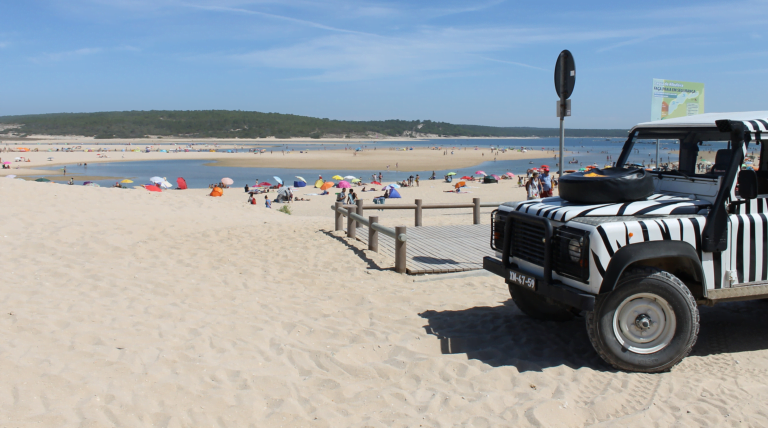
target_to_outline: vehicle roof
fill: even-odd
[[[752,111],[746,112],[706,113],[697,115],[657,121],[646,122],[638,124],[630,130],[630,136],[639,130],[638,137],[672,138],[676,138],[695,129],[703,131],[707,135],[704,139],[716,140],[725,138],[727,140],[728,135],[717,131],[716,121],[724,119],[743,122],[751,132],[768,132],[768,111]]]

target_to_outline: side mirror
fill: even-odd
[[[756,198],[758,194],[757,175],[754,170],[743,170],[739,172],[738,179],[738,193],[741,198],[746,199],[752,199]]]

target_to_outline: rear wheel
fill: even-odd
[[[587,313],[586,320],[589,337],[598,354],[607,362],[618,369],[642,372],[659,372],[667,370],[681,361],[691,350],[696,341],[699,329],[699,315],[695,300],[689,289],[676,277],[667,272],[650,268],[632,269],[623,275],[613,292],[598,297],[593,311]]]
[[[517,307],[525,314],[535,319],[550,321],[567,321],[572,319],[580,312],[576,309],[540,295],[526,288],[513,284],[508,284],[510,293]]]

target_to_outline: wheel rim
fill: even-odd
[[[676,319],[675,314],[668,302],[659,296],[651,293],[643,293],[629,296],[619,305],[614,313],[613,322],[614,335],[622,346],[632,352],[639,354],[651,354],[659,351],[668,346],[674,336],[676,328]]]

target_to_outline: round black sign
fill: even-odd
[[[571,96],[575,85],[576,76],[574,59],[572,54],[567,50],[563,50],[558,57],[556,64],[554,75],[555,88],[558,96],[567,99]],[[564,70],[565,73],[564,78],[564,84],[561,89],[561,74]]]

